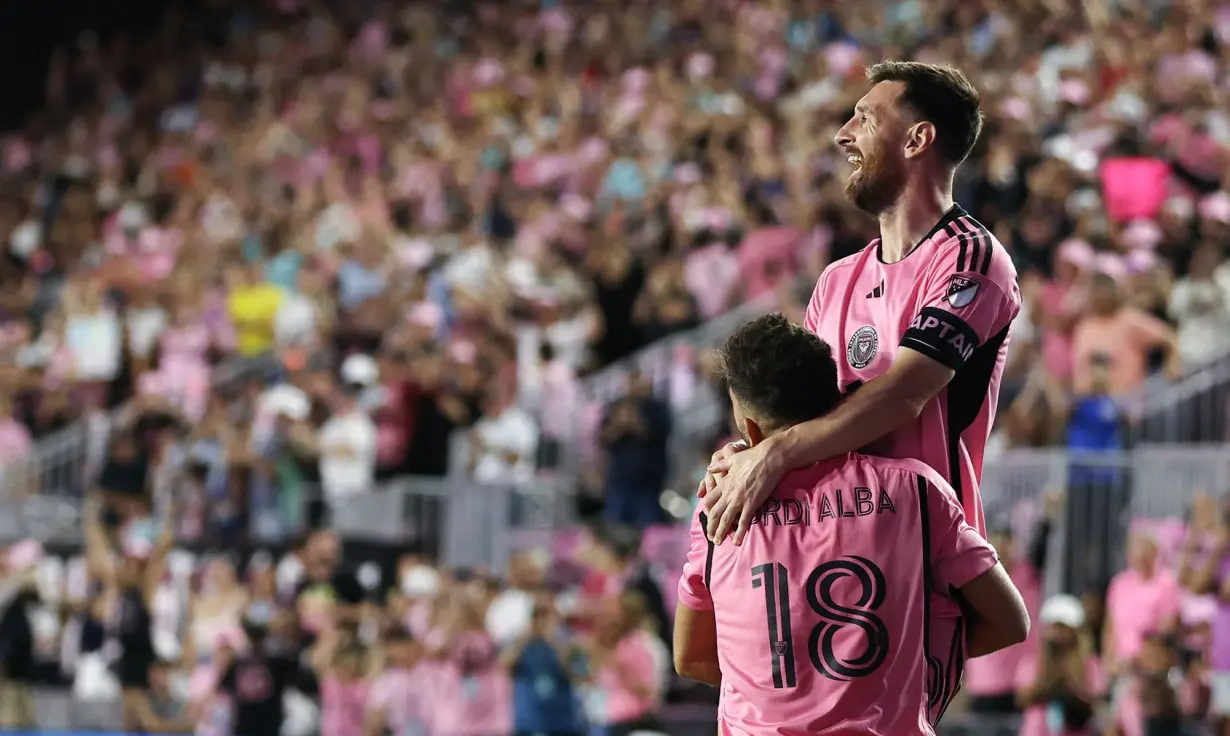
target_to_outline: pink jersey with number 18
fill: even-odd
[[[849,454],[789,474],[757,514],[742,544],[713,546],[705,537],[702,511],[692,521],[689,553],[679,585],[679,601],[690,609],[714,611],[721,673],[719,725],[722,736],[909,736],[934,734],[934,715],[947,704],[934,702],[933,693],[945,692],[938,684],[958,663],[933,661],[930,638],[931,604],[996,566],[995,550],[966,521],[950,487],[936,472],[919,462]]]
[[[1022,305],[1016,271],[1009,254],[987,229],[956,204],[905,258],[892,264],[882,262],[879,239],[853,255],[830,264],[817,283],[805,317],[805,327],[835,348],[840,385],[847,394],[889,370],[899,347],[917,351],[957,372],[947,387],[926,404],[919,416],[864,450],[874,455],[919,459],[940,473],[953,487],[971,525],[985,535],[985,523],[979,487],[986,444],[994,417],[1007,348],[1009,327]]]

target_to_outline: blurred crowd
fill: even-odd
[[[279,558],[262,551],[242,559],[222,553],[197,557],[173,546],[168,528],[123,532],[108,523],[104,503],[92,505],[85,555],[68,559],[46,556],[36,542],[20,543],[4,551],[6,613],[0,623],[7,664],[0,686],[0,726],[33,727],[31,685],[63,684],[72,688],[76,726],[121,728],[103,715],[122,702],[122,729],[131,733],[270,734],[498,736],[514,734],[587,734],[591,725],[615,735],[655,729],[672,685],[666,600],[656,575],[641,557],[641,535],[622,526],[589,530],[566,554],[537,549],[514,554],[503,577],[478,569],[443,569],[422,555],[391,551],[368,559],[348,559],[332,532],[314,532]]]
[[[1130,395],[1154,371],[1173,376],[1230,348],[1225,329],[1230,196],[1222,190],[1230,123],[1224,112],[1226,9],[1209,0],[1140,0],[1108,4],[997,1],[836,3],[822,0],[654,3],[338,3],[289,0],[256,4],[215,0],[196,10],[170,9],[160,31],[145,39],[84,35],[53,58],[43,108],[22,131],[5,136],[0,164],[0,321],[0,465],[28,453],[33,441],[93,412],[147,396],[169,401],[194,425],[211,410],[211,376],[221,361],[270,354],[291,373],[319,356],[369,358],[365,376],[393,388],[373,407],[376,431],[359,417],[339,430],[386,469],[419,470],[411,455],[437,455],[437,435],[490,418],[467,464],[478,477],[533,475],[577,429],[577,377],[754,297],[775,293],[788,306],[803,300],[822,265],[865,245],[875,226],[845,204],[832,135],[861,91],[863,64],[894,55],[954,63],[974,73],[989,120],[982,144],[958,177],[958,199],[1010,245],[1030,304],[1015,333],[1005,439],[1014,445],[1059,441],[1074,399]]]
[[[846,2],[831,0],[374,2],[210,0],[191,10],[171,6],[159,31],[142,38],[83,35],[52,58],[44,108],[0,141],[0,489],[31,492],[50,482],[97,501],[96,559],[44,591],[55,614],[31,619],[53,673],[116,690],[127,648],[149,659],[148,703],[127,702],[128,717],[225,730],[243,710],[242,664],[261,657],[271,686],[302,695],[301,723],[316,706],[338,729],[404,727],[412,692],[492,713],[491,732],[573,733],[589,722],[646,725],[666,693],[661,617],[646,594],[621,596],[634,543],[598,534],[584,576],[542,589],[540,576],[565,564],[519,557],[505,579],[409,559],[373,577],[336,573],[336,542],[320,531],[282,559],[174,563],[152,521],[174,518],[174,538],[218,550],[322,526],[330,510],[392,477],[466,475],[479,482],[532,484],[566,474],[617,529],[649,527],[665,515],[660,491],[703,465],[728,420],[704,351],[672,351],[669,391],[630,371],[622,398],[592,407],[579,381],[658,341],[761,298],[799,315],[823,266],[866,245],[876,225],[847,205],[833,136],[864,89],[863,66],[886,57],[952,63],[968,71],[982,93],[987,123],[980,146],[958,173],[956,198],[1005,242],[1020,269],[1025,310],[1015,327],[994,445],[1121,449],[1131,401],[1156,374],[1170,380],[1230,351],[1229,6],[1210,0],[965,0]],[[1078,717],[1106,692],[1119,707],[1198,720],[1221,663],[1201,654],[1201,620],[1165,608],[1219,590],[1220,577],[1192,579],[1177,562],[1152,571],[1147,537],[1137,538],[1132,567],[1108,595],[1105,614],[1061,600],[1041,615],[1050,643],[1033,671],[1012,666],[997,695],[1041,719]],[[79,421],[98,428],[85,472],[50,478],[27,464],[35,442]],[[671,456],[680,407],[702,393],[714,405],[702,444]],[[1220,562],[1217,527],[1192,520],[1193,556]],[[521,721],[523,700],[565,717]],[[1058,682],[1076,693],[1040,695],[1034,684]],[[165,690],[197,669],[196,690]],[[1162,594],[1149,587],[1173,571],[1179,582]]]
[[[1230,519],[1226,498],[1198,492],[1187,519],[1134,520],[1126,546],[1127,567],[1106,580],[1093,581],[1078,595],[1061,594],[1042,600],[1039,573],[1045,566],[1045,551],[1057,505],[1053,500],[1025,555],[1015,554],[1010,534],[991,535],[1010,573],[1032,608],[1035,627],[1028,642],[968,663],[965,681],[972,712],[987,718],[978,733],[1035,735],[1056,734],[1110,734],[1114,736],[1218,736],[1230,732],[1230,615],[1226,594],[1230,589],[1227,560]]]

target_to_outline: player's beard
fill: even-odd
[[[855,171],[847,180],[845,188],[847,198],[859,209],[873,216],[877,216],[895,204],[904,186],[904,179],[899,162],[879,152],[863,154],[861,168]]]

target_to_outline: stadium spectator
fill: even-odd
[[[359,403],[365,384],[354,380],[355,376],[343,377],[343,382],[334,389],[330,416],[321,426],[317,437],[319,457],[319,471],[325,498],[331,509],[335,509],[354,495],[371,492],[374,484],[377,454],[377,429],[369,414]]]
[[[1181,371],[1181,363],[1173,330],[1162,321],[1136,307],[1125,304],[1122,287],[1114,274],[1098,273],[1091,277],[1089,311],[1077,324],[1073,334],[1073,390],[1079,394],[1089,394],[1093,388],[1093,376],[1097,373],[1098,360],[1104,361],[1109,371],[1107,391],[1113,397],[1124,396],[1138,389],[1147,376],[1151,351],[1160,350],[1165,355],[1166,369],[1170,375],[1177,376]]]
[[[1103,667],[1107,677],[1115,678],[1127,671],[1149,633],[1172,633],[1177,622],[1180,590],[1173,573],[1158,564],[1158,543],[1154,537],[1144,532],[1136,532],[1128,542],[1128,568],[1113,577],[1107,592],[1106,605],[1106,620],[1103,632]]]
[[[660,521],[662,511],[659,498],[668,470],[668,442],[671,424],[669,408],[653,395],[646,376],[634,372],[629,378],[627,394],[606,408],[600,438],[606,451],[605,516],[609,522],[644,527]]]
[[[1105,689],[1104,675],[1097,658],[1092,654],[1081,601],[1070,595],[1056,595],[1042,604],[1039,622],[1044,629],[1040,638],[1038,656],[1023,660],[1017,675],[1019,705],[1025,711],[1020,733],[1024,736],[1041,736],[1047,734],[1091,735],[1095,733],[1094,710],[1098,697]]]
[[[642,597],[638,593],[626,592],[610,600],[597,619],[597,627],[589,652],[589,666],[593,672],[593,682],[586,700],[589,719],[613,736],[628,736],[640,730],[655,730],[666,693],[665,669],[669,662],[669,655],[661,641],[650,628],[653,624]]]
[[[967,662],[964,675],[964,687],[971,694],[970,712],[992,715],[1012,715],[1020,712],[1016,700],[1017,673],[1023,661],[1036,655],[1038,631],[1035,627],[1026,641],[982,657],[971,659]],[[1037,620],[1041,604],[1042,579],[1045,574],[1048,548],[1054,524],[1063,512],[1062,495],[1052,490],[1048,492],[1045,513],[1032,532],[1025,555],[1018,557],[1018,550],[1011,529],[1007,528],[992,531],[988,540],[998,553],[1000,561],[1020,593],[1032,620]]]
[[[483,415],[474,425],[470,435],[472,459],[471,466],[473,477],[480,482],[491,484],[515,483],[520,484],[532,481],[535,472],[540,430],[531,414],[517,405],[506,389],[496,387],[490,390],[484,400]]]

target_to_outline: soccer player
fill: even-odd
[[[820,277],[806,312],[805,326],[839,349],[840,385],[848,399],[826,416],[791,428],[752,448],[737,444],[719,451],[701,488],[711,537],[719,544],[732,530],[738,543],[758,509],[786,471],[862,448],[879,455],[921,460],[939,472],[954,489],[970,524],[986,535],[978,484],[1006,354],[1009,326],[1019,311],[1021,299],[1011,258],[990,232],[952,200],[953,173],[976,144],[982,122],[978,92],[959,70],[915,62],[883,62],[867,70],[872,86],[835,137],[853,169],[846,185],[847,196],[857,207],[878,218],[881,237],[857,254],[831,264]]]
[[[1024,641],[1030,625],[1023,601],[999,563],[994,549],[970,526],[946,481],[916,460],[880,458],[851,453],[790,472],[755,515],[742,545],[715,545],[705,536],[703,509],[693,518],[690,548],[679,585],[679,601],[675,624],[675,663],[679,674],[720,687],[719,736],[855,736],[903,736],[935,733],[933,713],[943,709],[936,699],[953,695],[935,682],[944,672],[932,667],[927,653],[931,602],[955,589],[975,615],[965,637],[971,655],[985,654]],[[737,424],[751,448],[794,426],[827,414],[841,400],[831,348],[814,335],[776,314],[747,323],[727,340],[721,357]]]

